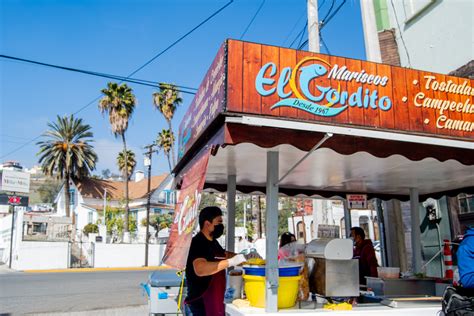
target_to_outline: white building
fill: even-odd
[[[398,65],[393,61],[394,51],[398,52],[400,66],[423,70],[447,74],[466,65],[471,62],[471,75],[474,68],[474,1],[466,0],[373,0],[376,18],[377,29],[379,33],[379,39],[383,62]]]
[[[82,231],[85,225],[92,223],[96,223],[103,216],[104,202],[108,207],[124,209],[124,205],[123,201],[124,197],[124,185],[122,181],[114,181],[89,178],[76,182],[71,181],[70,186],[70,209],[76,218],[77,231]],[[151,177],[151,199],[150,214],[158,214],[173,213],[175,205],[175,192],[171,189],[172,181],[172,177],[167,174]],[[147,194],[147,189],[148,179],[144,178],[142,172],[138,172],[135,181],[129,181],[129,201],[130,212],[135,218],[137,222],[138,233],[144,236],[146,228],[140,224],[142,219],[146,218]],[[57,205],[57,216],[66,216],[64,192],[64,185],[56,197],[55,202]]]
[[[307,242],[321,237],[328,231],[335,231],[339,238],[345,238],[345,230],[344,209],[342,201],[336,200],[313,199],[313,214],[304,216],[293,216],[288,218],[288,231],[294,234],[297,238],[302,240],[306,238]],[[366,231],[367,238],[373,240],[378,240],[378,228],[376,212],[368,209],[366,210],[351,210],[351,226],[359,226]]]

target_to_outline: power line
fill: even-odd
[[[322,34],[321,32],[324,28],[338,13],[347,0],[343,0],[338,6],[335,11],[331,14],[331,12],[334,6],[335,2],[336,1],[333,1],[329,10],[324,19],[320,21],[321,26],[319,30],[319,36],[323,44],[328,52],[328,54],[330,54],[329,50],[327,46],[324,42],[322,38]],[[308,42],[308,40],[307,40],[298,46],[298,50],[302,49]]]
[[[298,46],[300,46],[303,39],[303,37],[307,30],[308,22],[309,21],[307,21],[304,27],[304,30],[301,35]]]
[[[265,0],[263,0],[260,5],[256,12],[249,23],[246,28],[242,34],[239,39],[242,39],[245,35],[252,24],[262,8],[265,2]]]
[[[230,0],[230,1],[212,14],[204,20],[189,31],[183,35],[171,44],[148,61],[130,74],[128,77],[130,77],[135,74],[155,60],[181,41],[192,33],[222,11],[226,8],[231,4],[233,3],[233,0]]]
[[[126,77],[128,79],[135,74],[155,60],[166,52],[181,41],[192,33],[226,8],[234,1],[230,0],[230,1],[212,14],[189,31],[172,43],[167,47],[134,71]],[[20,150],[41,137],[41,135],[39,135],[22,145],[18,147],[4,155],[1,156],[0,159],[2,159]],[[99,99],[100,99],[101,95],[98,96],[91,101],[79,109],[72,114],[76,114],[82,111],[88,107]]]
[[[95,76],[111,79],[124,81],[146,86],[156,87],[162,82],[156,82],[148,80],[131,78],[122,76],[103,73],[92,71],[75,68],[45,63],[27,59],[11,56],[0,54],[0,58],[12,60],[48,67],[54,68],[62,70],[80,73]],[[184,90],[183,89],[198,91],[196,90],[198,89],[185,86],[175,85],[179,90],[177,91],[190,94],[194,94],[196,93]]]
[[[297,21],[292,28],[290,32],[289,32],[284,40],[281,45],[284,46],[285,46],[285,44],[301,20],[306,13],[306,9],[300,16],[297,20]]]
[[[343,0],[332,14],[329,17],[329,12],[327,15],[322,21],[322,25],[320,29],[323,29],[325,25],[327,25],[337,14],[342,7],[346,2],[348,0]]]
[[[304,33],[305,30],[307,25],[307,20],[305,24],[305,25],[302,29],[297,35],[295,38],[288,47],[290,47],[291,48],[296,41],[301,35],[303,33]]]
[[[327,54],[331,55],[331,53],[328,46],[327,45],[323,38],[322,34],[320,32],[320,38],[321,42],[325,48],[327,52]]]
[[[325,17],[322,19],[320,20],[324,22],[331,12],[335,4],[335,0],[332,0],[332,1],[331,5]]]

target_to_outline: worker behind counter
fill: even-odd
[[[359,284],[365,285],[366,281],[365,277],[378,277],[377,269],[378,265],[373,245],[371,239],[365,239],[365,234],[364,230],[360,227],[351,227],[351,240],[352,238],[355,245],[353,255],[354,259],[359,259]]]
[[[221,209],[213,206],[202,209],[199,215],[199,223],[200,231],[192,240],[186,264],[186,276],[188,292],[185,302],[186,315],[199,316],[225,316],[224,298],[226,283],[226,268],[238,265],[246,261],[245,255],[226,252],[216,240],[223,235],[224,229]]]

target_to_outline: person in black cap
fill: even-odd
[[[246,261],[244,254],[237,254],[226,252],[220,245],[217,240],[224,233],[224,228],[221,209],[214,206],[203,208],[199,215],[199,221],[200,231],[192,240],[187,260],[186,269],[186,277],[188,292],[185,302],[186,306],[186,314],[194,316],[225,316],[224,299],[226,280],[225,269],[242,263]]]

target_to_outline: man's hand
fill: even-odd
[[[246,259],[244,255],[243,254],[239,254],[229,259],[227,259],[228,261],[228,266],[231,267],[236,266],[246,261]]]

